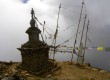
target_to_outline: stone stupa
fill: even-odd
[[[42,72],[49,71],[54,66],[52,62],[49,61],[49,57],[48,52],[49,54],[49,48],[50,48],[46,43],[39,40],[39,35],[41,32],[42,31],[38,28],[39,27],[34,25],[37,24],[34,17],[35,17],[35,14],[33,9],[31,10],[31,14],[32,20],[31,18],[30,25],[31,27],[28,28],[26,32],[28,35],[29,39],[30,40],[22,45],[20,46],[22,47],[17,49],[20,50],[22,58],[22,68],[30,72],[33,72],[37,74],[37,73]]]

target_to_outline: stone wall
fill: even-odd
[[[21,50],[22,60],[22,67],[26,69],[31,69],[32,68],[36,69],[38,67],[42,65],[43,67],[43,63],[44,64],[48,63],[49,55],[48,57],[48,52],[49,48],[40,48],[42,49],[30,50],[32,49],[27,49]]]

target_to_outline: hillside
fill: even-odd
[[[20,74],[20,77],[24,78],[26,80],[110,80],[110,73],[106,71],[100,69],[89,67],[89,65],[85,64],[85,66],[80,66],[76,63],[73,63],[71,66],[69,62],[57,62],[57,63],[61,68],[58,70],[52,73],[47,75],[44,77],[39,77],[35,76],[30,73],[30,74],[26,71],[15,70]],[[5,62],[4,66],[2,62],[2,65],[0,67],[0,73],[1,77],[7,77],[11,76],[14,69],[16,69],[16,68],[19,64],[20,63],[6,64]],[[14,80],[12,79],[11,79],[9,80]]]

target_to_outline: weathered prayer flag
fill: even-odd
[[[99,51],[103,51],[103,47],[97,47],[98,52]]]
[[[110,52],[110,47],[108,47],[106,48],[105,49],[106,52]]]

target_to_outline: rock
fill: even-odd
[[[21,79],[17,76],[12,76],[14,77],[5,77],[0,80],[23,80]]]
[[[6,77],[10,75],[7,73],[4,74],[5,78]]]
[[[91,69],[94,71],[98,71],[98,69],[94,68]]]
[[[75,65],[79,64],[77,63],[79,62],[74,62]]]
[[[26,74],[28,72],[26,71],[22,71],[21,74]]]
[[[84,67],[87,69],[91,69],[91,67]]]
[[[107,71],[103,70],[100,70],[101,73],[105,73]]]
[[[47,75],[47,78],[50,78],[51,76],[51,74]]]
[[[90,79],[91,80],[95,80],[92,76]]]
[[[12,77],[5,77],[0,80],[16,80]]]
[[[18,74],[18,71],[14,69],[12,69],[12,76],[14,76]]]
[[[85,65],[83,66],[87,67],[85,66],[90,67],[90,63],[83,64]]]
[[[31,76],[31,75],[27,73],[27,74],[24,75],[27,76],[29,76],[27,77]]]
[[[82,77],[78,80],[90,80],[86,77]]]
[[[2,76],[0,74],[0,80],[2,79]]]

